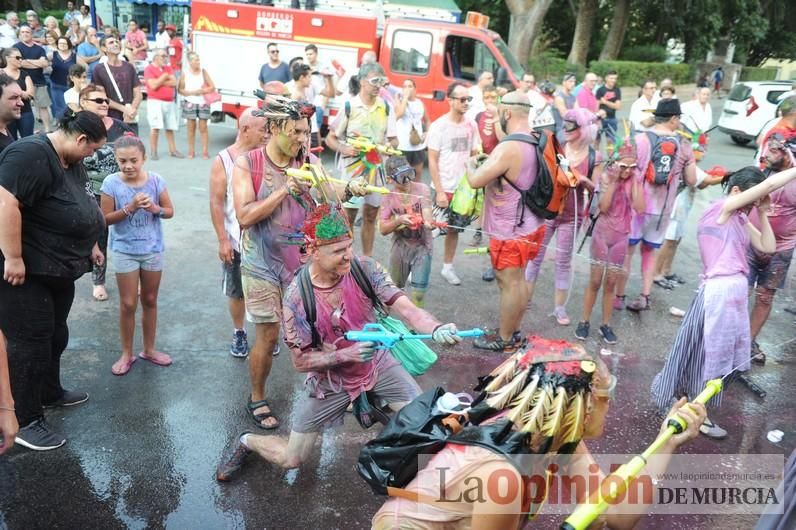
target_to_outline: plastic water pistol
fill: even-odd
[[[641,471],[646,465],[649,458],[661,448],[672,436],[683,432],[687,426],[685,420],[675,414],[668,419],[667,427],[643,453],[632,458],[628,463],[624,464],[603,480],[602,484],[589,498],[585,503],[579,505],[560,527],[560,530],[584,530],[611,505],[625,493],[630,483]],[[705,388],[692,402],[704,404],[723,389],[723,379],[715,379],[707,381]]]
[[[380,144],[375,143],[363,136],[352,136],[347,139],[347,143],[362,153],[367,153],[373,151],[386,155],[393,155],[397,156],[402,155],[403,152],[388,145]]]
[[[411,230],[418,230],[424,225],[425,221],[422,214],[414,212],[409,214],[411,221],[408,226],[403,224],[398,226],[399,229],[404,228],[408,228]],[[448,227],[448,222],[438,221],[433,220],[429,221],[432,227],[432,228],[447,229]]]
[[[316,187],[322,183],[326,182],[344,185],[346,185],[347,181],[335,178],[329,177],[323,167],[319,165],[306,163],[299,168],[290,168],[286,169],[286,174],[291,177],[302,181],[314,187]],[[370,185],[366,185],[365,190],[370,193],[376,193],[385,195],[390,193],[388,188]]]
[[[353,342],[372,342],[378,344],[379,348],[388,349],[394,347],[397,342],[407,340],[428,340],[433,338],[432,334],[410,334],[390,332],[383,325],[376,323],[367,323],[361,331],[347,331],[345,334],[345,339]],[[478,337],[482,336],[486,333],[480,328],[473,328],[473,329],[457,331],[456,335],[463,338]]]
[[[474,248],[466,249],[462,252],[466,255],[482,255],[489,254],[489,247],[477,247],[479,248]]]

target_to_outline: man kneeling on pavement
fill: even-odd
[[[377,313],[372,300],[360,285],[369,284],[375,297],[394,315],[399,317],[411,328],[420,333],[431,333],[436,343],[453,344],[460,341],[455,324],[442,324],[426,311],[415,306],[403,292],[397,288],[381,265],[371,258],[354,256],[352,233],[344,214],[333,207],[323,205],[309,216],[304,226],[309,261],[287,288],[283,304],[283,323],[286,343],[289,347],[296,370],[309,374],[305,383],[309,394],[299,403],[289,438],[244,433],[232,439],[217,469],[217,481],[229,481],[239,471],[250,453],[254,451],[268,461],[287,469],[297,467],[309,457],[319,434],[324,428],[341,424],[348,405],[364,392],[389,404],[391,410],[398,410],[420,393],[417,383],[386,349],[381,349],[371,342],[352,342],[345,339],[345,332],[361,330],[365,325],[376,321]]]

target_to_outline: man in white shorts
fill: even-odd
[[[175,99],[175,88],[177,84],[177,79],[172,68],[169,64],[168,52],[164,49],[157,49],[155,53],[152,63],[145,68],[144,79],[147,85],[147,119],[150,126],[150,159],[158,161],[158,140],[160,130],[164,129],[170,156],[177,158],[184,158],[184,155],[177,151],[174,132],[178,129],[177,107]]]

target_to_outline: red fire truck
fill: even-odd
[[[267,61],[267,43],[276,42],[286,63],[291,57],[304,56],[304,47],[311,42],[318,47],[320,60],[327,64],[334,62],[337,72],[355,73],[365,52],[374,50],[392,85],[400,87],[405,79],[413,79],[417,86],[417,94],[424,102],[432,120],[448,111],[445,93],[447,87],[453,80],[473,84],[480,71],[493,71],[497,84],[517,86],[524,70],[498,34],[483,27],[457,23],[459,12],[451,0],[432,0],[421,2],[402,0],[383,5],[381,0],[322,0],[316,4],[316,11],[208,0],[193,0],[191,10],[194,50],[200,55],[203,65],[211,74],[222,96],[222,114],[237,118],[244,109],[259,102],[252,92],[259,87],[258,76],[261,65]],[[333,113],[344,98],[339,96],[329,104]],[[416,10],[397,9],[403,3],[414,5]],[[487,17],[470,17],[481,21]]]

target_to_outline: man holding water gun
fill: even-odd
[[[308,458],[320,433],[324,428],[341,423],[347,407],[364,393],[388,404],[392,410],[398,410],[421,392],[419,386],[386,348],[378,348],[376,343],[346,340],[346,332],[360,330],[377,320],[382,310],[398,317],[417,333],[431,334],[433,341],[442,344],[454,344],[462,340],[454,323],[442,324],[428,312],[415,306],[403,292],[395,286],[381,265],[371,258],[354,256],[352,234],[348,220],[339,208],[322,204],[309,214],[303,228],[310,260],[298,273],[286,290],[283,305],[283,323],[286,343],[290,349],[295,369],[308,374],[306,383],[308,394],[299,404],[294,415],[289,438],[244,433],[233,439],[217,468],[217,481],[230,481],[252,451],[269,461],[286,469],[297,467]]]

